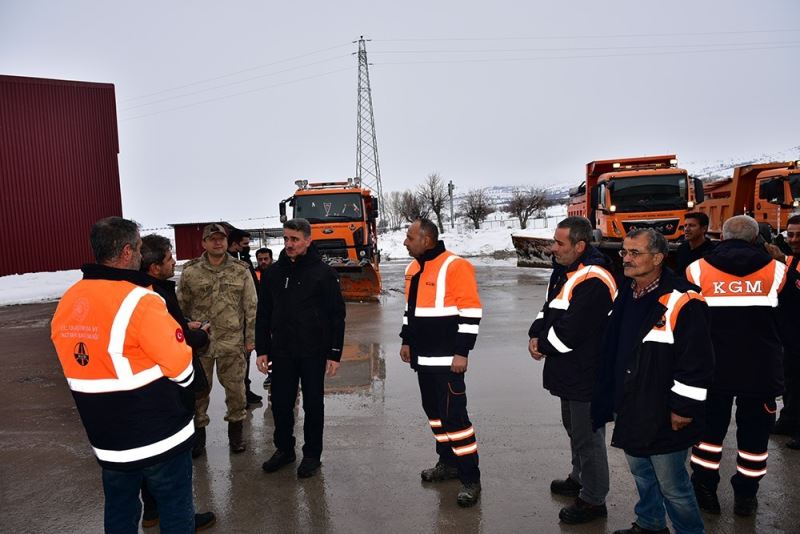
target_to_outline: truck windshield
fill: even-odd
[[[789,176],[790,187],[793,199],[800,199],[800,174],[793,174]]]
[[[363,207],[361,195],[349,193],[337,194],[299,195],[295,198],[294,217],[307,219],[310,223],[358,221],[363,220]]]
[[[672,175],[658,175],[618,178],[613,180],[613,189],[611,195],[611,203],[616,206],[616,212],[634,212],[685,209],[687,205],[687,182],[686,175],[680,174]]]

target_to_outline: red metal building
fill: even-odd
[[[93,260],[88,238],[91,225],[102,217],[122,215],[118,162],[119,149],[114,86],[108,84],[21,77],[0,75],[0,225],[4,252],[0,256],[0,276],[18,273],[73,269]]]
[[[174,228],[175,248],[175,258],[178,260],[189,260],[200,256],[205,251],[202,247],[202,235],[203,229],[207,224],[216,223],[220,223],[220,221],[207,221],[209,222],[179,223],[168,225]],[[221,222],[226,228],[230,228],[229,223]]]

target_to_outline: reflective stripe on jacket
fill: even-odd
[[[405,280],[406,308],[404,314],[401,336],[406,344],[411,346],[413,368],[422,371],[446,371],[450,369],[453,355],[457,354],[466,357],[475,344],[482,315],[482,310],[473,266],[466,260],[444,249],[444,244],[440,241],[437,247],[426,253],[421,262],[414,260],[406,267]]]
[[[91,444],[101,465],[113,469],[135,469],[158,462],[190,446],[194,431],[191,411],[181,402],[181,388],[191,385],[194,376],[191,349],[185,342],[183,330],[169,314],[162,298],[148,288],[121,279],[84,279],[69,288],[61,300],[52,321],[51,337]]]

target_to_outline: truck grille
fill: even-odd
[[[346,242],[344,239],[315,239],[314,242],[321,256],[326,256],[330,258],[347,258],[348,254]]]
[[[632,231],[639,229],[651,228],[665,235],[672,235],[679,230],[679,219],[664,219],[660,220],[640,221],[623,221],[622,223],[626,234]]]

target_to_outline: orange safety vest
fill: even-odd
[[[257,269],[253,272],[255,272],[256,279],[260,282],[261,278],[261,274],[262,274],[260,270]]]
[[[703,258],[694,262],[687,267],[686,273],[688,280],[701,288],[701,292],[709,307],[744,307],[755,306],[776,308],[778,304],[778,294],[781,290],[786,279],[787,267],[783,263],[773,260],[759,270],[741,277],[724,272],[716,268]]]
[[[126,281],[99,279],[84,279],[70,287],[60,301],[51,324],[51,337],[68,384],[72,392],[96,455],[101,464],[122,465],[141,461],[166,453],[190,439],[194,434],[193,422],[182,420],[184,414],[175,407],[180,389],[159,383],[166,379],[186,388],[193,380],[192,349],[185,343],[182,329],[169,314],[162,298],[151,290]],[[151,393],[164,399],[163,413],[137,412],[141,408],[139,398]],[[128,428],[131,420],[149,417],[155,418],[152,434]]]

